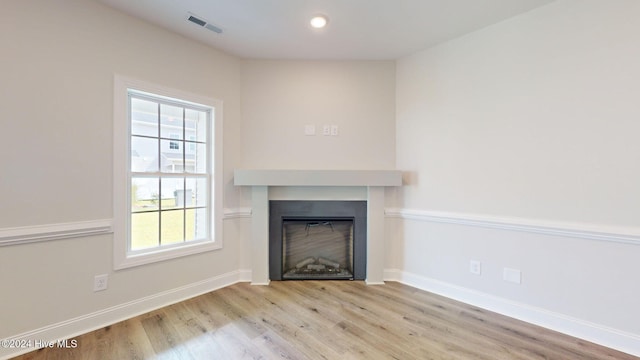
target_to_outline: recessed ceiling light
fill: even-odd
[[[318,15],[314,17],[310,20],[310,22],[311,26],[315,28],[322,28],[326,26],[328,22],[328,18],[326,16],[322,15]]]

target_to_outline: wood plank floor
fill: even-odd
[[[289,281],[272,283],[268,286],[252,286],[246,283],[237,284],[112,325],[76,338],[78,345],[75,349],[47,349],[31,352],[16,359],[488,359],[640,359],[632,356],[496,314],[391,281],[383,286],[367,286],[358,281]]]

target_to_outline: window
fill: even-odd
[[[221,208],[220,204],[221,184],[220,178],[221,160],[220,154],[221,142],[221,103],[217,101],[116,76],[115,86],[114,149],[114,247],[115,269],[139,265],[214,249],[221,247]]]
[[[180,149],[179,143],[175,141],[170,141],[169,144],[169,149],[178,150]],[[179,135],[177,134],[172,134],[170,135],[171,139],[179,139]]]

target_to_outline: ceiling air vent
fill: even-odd
[[[204,26],[206,25],[206,21],[204,21],[192,15],[190,15],[188,19],[190,21],[200,26]]]
[[[222,33],[222,29],[214,25],[209,23],[201,18],[196,16],[190,13],[187,19],[187,20],[202,27],[219,34]]]

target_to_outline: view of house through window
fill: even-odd
[[[129,251],[135,252],[200,240],[209,239],[211,209],[210,191],[211,187],[210,138],[211,109],[176,100],[130,91],[129,96],[130,140],[130,194]]]

